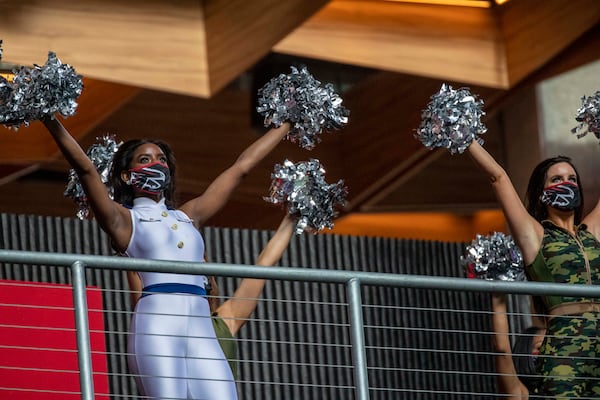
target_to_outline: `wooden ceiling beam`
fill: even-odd
[[[495,23],[494,15],[487,9],[446,6],[433,6],[392,2],[361,0],[356,1],[334,0],[275,46],[274,50],[282,53],[303,56],[427,77],[464,81],[494,87],[507,86],[500,32]]]
[[[456,81],[495,88],[508,89],[539,67],[600,21],[600,2],[593,0],[552,0],[510,1],[501,7],[483,8],[431,5],[369,0],[334,0],[275,46],[274,50],[281,53],[314,58],[439,79]]]
[[[4,41],[4,61],[27,65],[33,63],[43,64],[48,50],[55,51],[61,60],[74,66],[78,72],[88,77],[170,92],[207,98],[218,91],[268,53],[273,45],[325,4],[327,0],[306,1],[302,0],[256,0],[252,1],[238,0],[180,0],[176,2],[165,0],[84,0],[75,2],[68,0],[21,0],[17,2],[0,2],[0,36]]]

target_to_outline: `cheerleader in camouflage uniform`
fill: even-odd
[[[590,285],[600,285],[600,201],[587,216],[582,217],[583,194],[578,174],[568,157],[554,157],[541,162],[532,172],[527,191],[527,208],[521,201],[506,172],[480,144],[474,140],[467,149],[474,160],[489,176],[492,186],[501,205],[512,235],[521,250],[529,279],[535,281]],[[600,398],[600,343],[597,338],[600,313],[600,299],[594,298],[545,296],[542,300],[549,315],[546,335],[537,364],[537,369],[543,376],[536,392],[540,395],[559,399],[584,398]]]

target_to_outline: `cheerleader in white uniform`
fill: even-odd
[[[173,204],[175,168],[174,157],[168,145],[162,141],[132,140],[121,145],[114,158],[110,181],[114,192],[112,200],[94,165],[76,141],[55,118],[47,118],[42,121],[77,174],[87,196],[87,200],[100,226],[109,235],[116,250],[130,257],[167,260],[202,262],[204,258],[204,242],[197,229],[223,206],[241,179],[285,137],[290,128],[289,122],[272,129],[247,148],[232,165],[214,180],[202,195],[187,202],[178,208]],[[132,289],[140,291],[143,296],[137,303],[131,327],[130,344],[130,367],[138,376],[139,389],[147,399],[189,399],[224,400],[237,399],[235,380],[214,334],[205,289],[206,276],[198,275],[130,272],[128,276]]]
[[[142,295],[136,306],[128,342],[128,361],[131,371],[135,373],[139,391],[144,394],[151,394],[151,398],[200,399],[218,398],[236,399],[234,379],[216,338],[210,318],[210,312],[204,289],[206,278],[202,275],[171,274],[147,272],[139,272]],[[131,212],[133,224],[133,235],[125,255],[136,257],[202,262],[204,247],[203,239],[188,217],[183,212],[167,209],[163,198],[157,203],[147,197],[137,197]],[[134,287],[135,273],[131,273],[129,280]]]

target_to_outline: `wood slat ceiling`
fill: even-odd
[[[122,140],[134,137],[160,137],[173,144],[179,163],[179,187],[182,200],[198,195],[263,129],[256,127],[255,90],[279,70],[284,63],[304,63],[319,80],[335,82],[351,112],[350,124],[341,132],[322,134],[323,141],[312,153],[285,142],[250,174],[224,211],[210,223],[214,225],[273,229],[280,216],[264,201],[273,165],[287,158],[296,161],[318,157],[326,167],[328,180],[344,179],[350,190],[347,212],[434,210],[471,212],[496,205],[486,181],[474,173],[467,157],[451,158],[443,152],[426,150],[412,137],[424,106],[442,82],[470,87],[485,100],[490,131],[485,146],[502,160],[507,158],[501,114],[525,87],[598,58],[600,2],[593,0],[514,1],[485,8],[457,7],[386,1],[338,0],[317,2],[237,1],[134,1],[126,2],[87,0],[73,4],[66,0],[26,1],[0,4],[0,38],[4,40],[4,60],[21,63],[40,63],[48,50],[56,51],[63,62],[70,63],[87,78],[77,114],[64,122],[85,148],[105,133],[114,133]],[[76,212],[71,201],[62,197],[68,167],[39,122],[15,132],[0,127],[0,172],[3,194],[0,205],[3,212],[72,216]],[[459,181],[471,189],[460,191]]]

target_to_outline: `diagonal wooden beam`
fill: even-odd
[[[413,135],[420,122],[421,111],[429,101],[429,97],[440,89],[440,81],[389,73],[378,73],[355,87],[345,97],[352,112],[352,120],[344,132],[344,139],[341,143],[344,162],[344,179],[352,189],[349,198],[348,210],[356,210],[365,205],[375,203],[397,188],[436,159],[442,153],[426,149]],[[495,89],[479,87],[471,87],[472,92],[477,94],[486,102],[486,110],[493,112],[495,102],[501,98],[502,91]],[[456,89],[462,85],[450,82]]]
[[[39,164],[27,164],[23,165],[0,165],[0,186],[7,184],[29,174],[38,170],[39,168]]]

